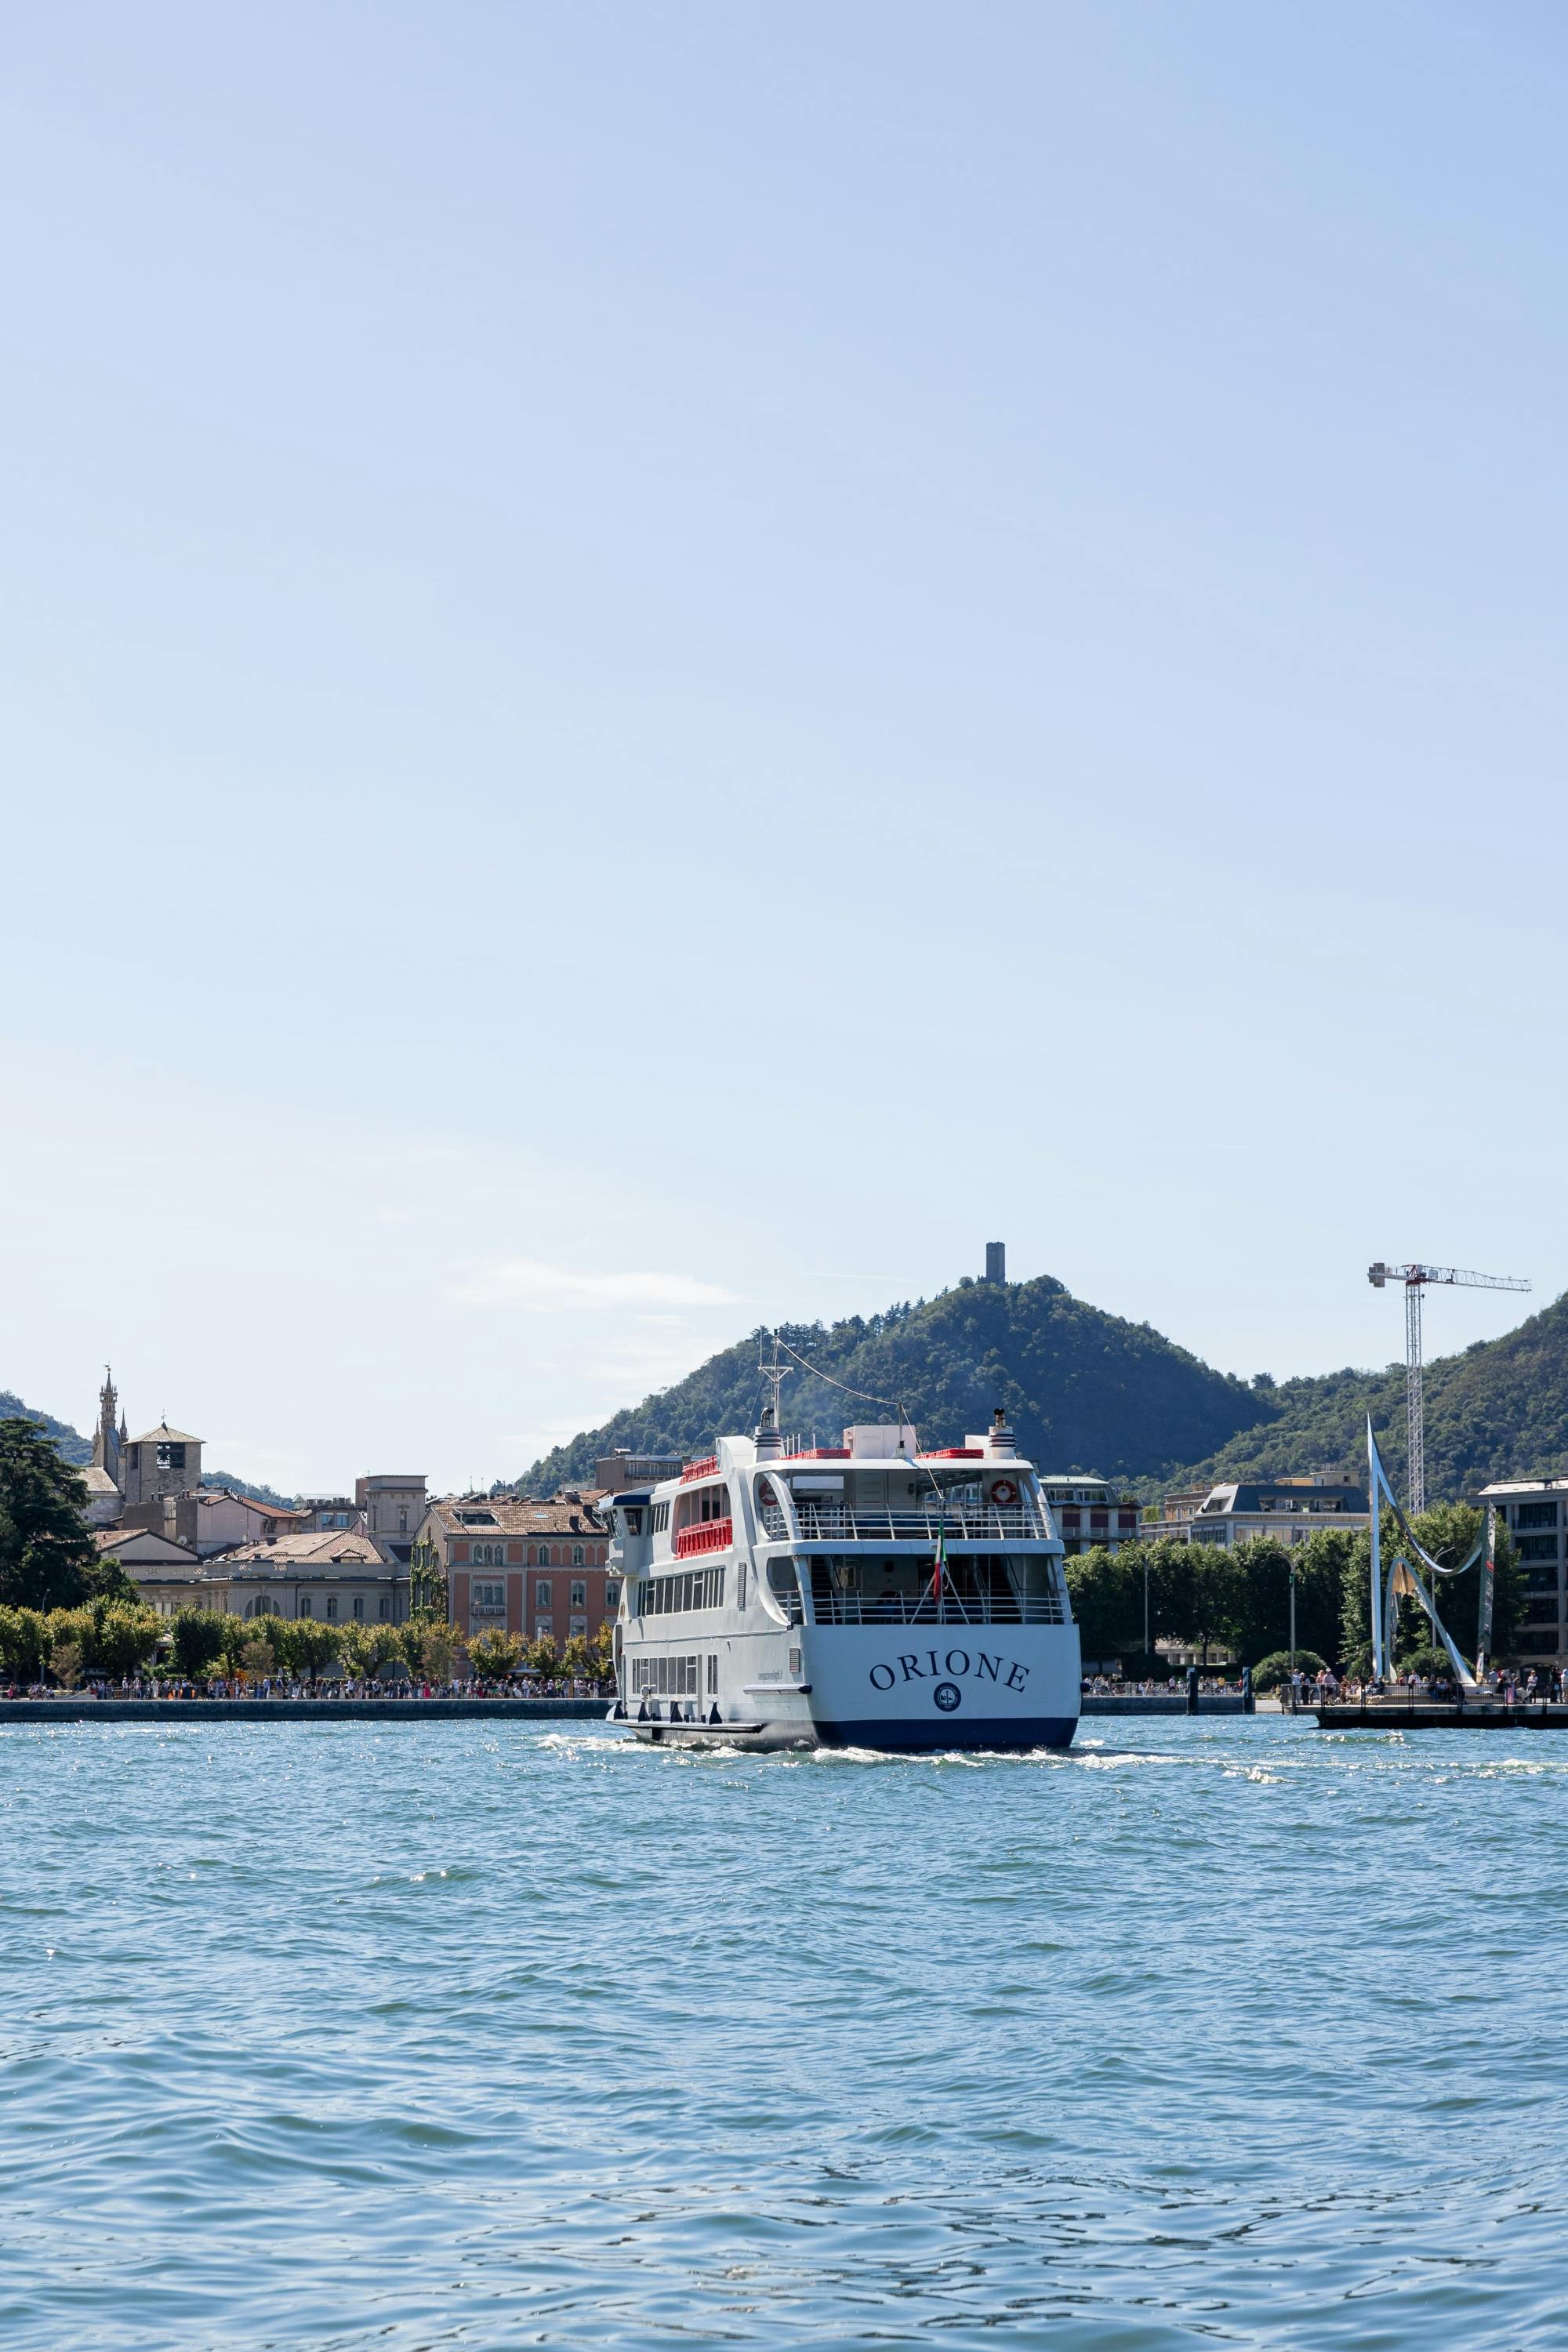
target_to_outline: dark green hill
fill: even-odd
[[[1005,1404],[1023,1451],[1046,1468],[1094,1468],[1113,1478],[1157,1480],[1273,1413],[1268,1396],[1211,1369],[1146,1326],[1131,1324],[1075,1299],[1058,1280],[1042,1277],[1026,1284],[964,1283],[932,1300],[831,1326],[783,1327],[781,1336],[847,1386],[904,1407],[926,1445],[951,1444],[986,1426],[994,1405]],[[756,1336],[715,1356],[683,1381],[542,1458],[519,1482],[534,1492],[591,1478],[595,1459],[616,1447],[690,1453],[707,1451],[720,1433],[748,1432],[755,1423],[763,1393]],[[885,1407],[846,1396],[824,1380],[797,1372],[785,1384],[781,1414],[786,1428],[834,1442],[846,1423],[891,1418]]]
[[[1426,1473],[1428,1499],[1462,1499],[1492,1479],[1562,1474],[1568,1465],[1568,1298],[1566,1295],[1507,1335],[1428,1364],[1425,1372]],[[1405,1370],[1402,1365],[1379,1373],[1349,1370],[1285,1382],[1269,1392],[1275,1416],[1238,1434],[1194,1465],[1191,1475],[1230,1479],[1329,1469],[1364,1479],[1364,1420],[1370,1410],[1384,1462],[1397,1487],[1403,1482],[1406,1458]]]
[[[0,1419],[26,1418],[40,1422],[64,1460],[79,1468],[90,1462],[92,1454],[91,1443],[70,1426],[38,1410],[27,1405],[12,1391],[0,1391]]]

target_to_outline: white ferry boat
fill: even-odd
[[[752,1436],[722,1438],[714,1455],[687,1464],[678,1477],[614,1496],[610,1562],[623,1580],[615,1642],[617,1695],[611,1715],[649,1741],[721,1742],[762,1748],[840,1746],[903,1750],[1066,1748],[1079,1716],[1079,1642],[1066,1592],[1062,1544],[1033,1465],[1019,1456],[999,1408],[992,1430],[962,1446],[921,1454],[909,1425],[848,1427],[842,1446],[786,1451],[774,1403]]]

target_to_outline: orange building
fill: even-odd
[[[562,1646],[576,1633],[591,1638],[619,1610],[620,1580],[605,1572],[611,1528],[591,1502],[570,1493],[543,1503],[476,1496],[438,1500],[428,1505],[415,1538],[411,1564],[414,1606],[420,1606],[426,1579],[445,1577],[450,1622],[465,1635],[499,1628],[532,1641],[548,1635]]]

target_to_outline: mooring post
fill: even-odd
[[[1252,1715],[1256,1712],[1252,1679],[1252,1670],[1250,1665],[1245,1665],[1242,1672],[1242,1710],[1245,1715]],[[1294,1694],[1292,1690],[1292,1708],[1294,1706]]]
[[[1193,1717],[1198,1714],[1198,1689],[1199,1675],[1197,1665],[1192,1664],[1187,1668],[1186,1687],[1186,1712]]]

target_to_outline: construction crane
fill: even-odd
[[[1406,1320],[1407,1489],[1410,1513],[1414,1516],[1425,1508],[1422,1306],[1425,1289],[1431,1285],[1526,1292],[1531,1287],[1528,1279],[1490,1276],[1468,1270],[1420,1264],[1397,1265],[1377,1262],[1368,1268],[1368,1281],[1379,1289],[1391,1282],[1402,1282],[1405,1289]]]

